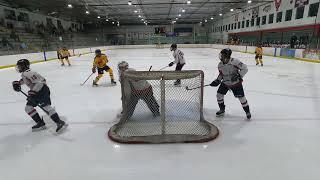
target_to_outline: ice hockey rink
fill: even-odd
[[[60,179],[92,180],[113,179],[121,180],[136,179],[160,180],[169,179],[193,180],[197,179],[278,180],[318,180],[320,159],[320,94],[320,64],[264,56],[264,67],[255,66],[254,55],[236,52],[232,55],[248,65],[249,71],[244,80],[245,91],[252,113],[252,121],[246,121],[244,113],[238,100],[229,92],[226,98],[226,114],[224,118],[216,118],[215,114],[218,109],[216,98],[216,87],[206,87],[204,97],[204,111],[206,120],[216,125],[220,131],[219,137],[215,140],[207,143],[193,144],[129,145],[120,144],[110,141],[106,134],[109,128],[118,121],[117,115],[121,110],[120,85],[110,87],[110,80],[107,73],[100,81],[101,87],[91,87],[93,77],[83,86],[79,86],[91,72],[93,54],[71,58],[72,67],[61,67],[57,60],[43,63],[34,64],[30,66],[45,77],[51,90],[51,97],[56,110],[69,125],[67,132],[58,136],[54,134],[55,125],[44,116],[49,127],[46,131],[31,133],[32,119],[23,111],[27,99],[21,94],[13,91],[11,82],[19,79],[20,74],[13,68],[0,70],[0,176],[0,180],[35,179],[55,180]],[[160,69],[173,60],[169,49],[120,49],[106,51],[110,59],[109,65],[113,68],[118,80],[116,64],[123,60],[129,61],[130,67],[140,70],[148,70],[152,64],[154,70]],[[205,85],[216,79],[219,49],[200,48],[182,48],[187,62],[185,69],[196,69],[203,70],[205,74]],[[40,114],[45,114],[38,108]]]

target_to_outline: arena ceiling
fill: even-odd
[[[142,24],[146,22],[149,24],[168,24],[175,20],[178,23],[198,23],[206,19],[209,21],[219,17],[219,14],[224,14],[231,11],[229,9],[239,10],[254,4],[266,2],[274,2],[271,0],[252,0],[252,3],[248,4],[248,0],[190,0],[190,4],[187,0],[107,0],[27,0],[23,1],[19,0],[6,0],[12,7],[21,8],[53,16],[75,20],[85,23],[92,22],[105,22],[103,23],[119,22],[122,24]],[[133,4],[129,5],[129,1]]]

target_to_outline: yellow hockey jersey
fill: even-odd
[[[94,59],[93,63],[93,67],[96,68],[96,67],[101,68],[105,67],[108,62],[108,59],[106,55],[105,54],[101,54],[101,55],[100,57],[96,56]]]
[[[69,51],[66,49],[60,49],[59,52],[60,56],[63,57],[69,57],[70,55]]]
[[[261,47],[257,47],[255,50],[255,54],[261,56],[263,55],[263,49]]]

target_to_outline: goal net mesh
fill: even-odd
[[[214,139],[218,136],[219,132],[216,126],[206,121],[203,116],[203,71],[193,70],[189,71],[126,71],[121,75],[122,107],[120,122],[111,127],[108,133],[111,140],[122,143],[171,143],[206,142]],[[178,79],[182,80],[180,86],[174,86],[174,82]],[[192,90],[189,88],[197,88]]]

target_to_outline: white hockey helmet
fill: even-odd
[[[129,66],[128,62],[124,61],[122,61],[118,63],[118,70],[123,70],[121,71],[128,69],[129,67]]]

